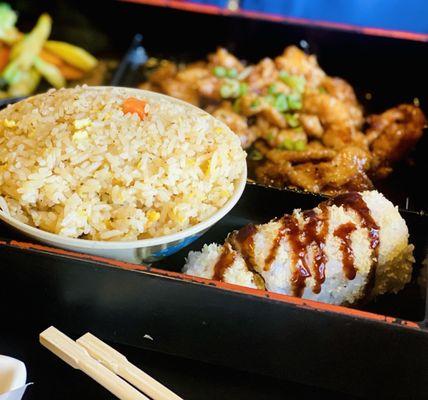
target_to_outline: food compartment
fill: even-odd
[[[286,379],[363,396],[382,390],[382,394],[419,396],[426,388],[426,375],[419,373],[427,368],[426,359],[419,354],[428,347],[427,317],[425,313],[424,287],[416,281],[427,252],[426,236],[426,218],[407,212],[402,213],[407,222],[416,251],[415,275],[408,287],[396,295],[384,296],[362,307],[349,308],[325,304],[184,275],[179,272],[189,249],[199,250],[204,244],[214,241],[222,242],[229,232],[249,222],[262,222],[298,207],[309,208],[318,204],[320,199],[316,196],[269,189],[255,185],[248,185],[241,200],[229,214],[189,248],[150,266],[143,266],[74,253],[16,240],[1,240],[0,245],[2,283],[6,289],[0,292],[2,302],[15,293],[21,292],[33,300],[19,306],[20,314],[11,315],[7,307],[4,316],[10,321],[25,318],[22,323],[40,331],[51,324],[76,336],[87,330],[106,340]],[[353,384],[355,374],[367,376],[358,386]],[[2,226],[2,236],[17,237]],[[386,388],[379,384],[389,378],[391,383]],[[405,352],[397,351],[397,342],[406,348]],[[352,368],[353,374],[349,374],[349,359],[353,359]],[[367,374],[367,365],[377,374]],[[316,367],[307,369],[308,362]],[[404,362],[406,369],[399,368]]]
[[[146,80],[148,71],[152,68],[153,58],[173,60],[177,64],[206,60],[207,55],[214,52],[219,45],[225,47],[240,59],[253,63],[267,57],[275,58],[286,46],[295,45],[304,51],[317,56],[320,65],[329,76],[335,76],[345,79],[354,89],[366,115],[381,113],[402,103],[420,105],[422,112],[427,113],[426,95],[421,90],[417,76],[424,76],[419,64],[415,70],[401,60],[408,58],[419,58],[428,44],[415,41],[372,36],[310,26],[297,26],[258,20],[251,20],[240,17],[230,17],[187,14],[176,10],[160,10],[155,7],[141,6],[148,21],[139,32],[144,34],[143,46],[150,60],[140,69],[135,68],[135,64],[123,78],[122,83],[127,86],[137,86]],[[426,166],[426,161],[423,155],[427,145],[426,128],[424,134],[409,155],[393,165],[393,171],[387,178],[375,180],[375,186],[396,204],[405,209],[417,211],[425,210],[426,206],[422,199],[422,186],[418,183]],[[182,26],[168,43],[154,34],[149,15],[171,26]],[[198,29],[202,20],[205,27],[197,38],[203,42],[199,45],[191,46],[187,44],[195,42],[192,28]],[[410,77],[405,84],[398,81],[393,90],[390,83],[393,76],[403,74]],[[259,180],[254,172],[261,162],[256,160],[249,162],[250,179]],[[216,39],[206,33],[216,22]],[[263,181],[264,185],[273,183],[268,180]],[[254,148],[249,148],[250,159]],[[342,190],[353,190],[345,185]],[[258,44],[262,37],[264,46]],[[398,60],[396,54],[403,54]],[[370,64],[363,61],[370,59]],[[364,123],[363,130],[368,129]],[[135,7],[135,13],[140,12]]]
[[[200,251],[205,244],[215,243],[222,244],[230,233],[250,223],[256,224],[265,223],[274,218],[278,218],[287,213],[291,213],[295,209],[307,210],[316,206],[325,199],[320,196],[302,193],[292,193],[272,188],[266,188],[260,185],[248,184],[244,194],[240,201],[227,217],[216,224],[210,231],[181,251],[154,264],[152,267],[180,272],[184,264],[189,251]],[[416,261],[413,268],[412,280],[404,289],[395,294],[385,294],[371,300],[367,303],[354,305],[353,308],[359,309],[379,314],[412,321],[422,321],[425,316],[426,282],[423,271],[423,263],[428,253],[428,243],[425,235],[428,221],[427,217],[410,212],[402,211],[401,213],[407,224],[410,235],[409,242],[415,246],[414,254]]]
[[[353,85],[368,112],[375,112],[403,101],[414,101],[426,108],[424,96],[412,73],[404,86],[401,81],[397,83],[397,89],[387,95],[389,74],[381,75],[381,67],[392,60],[392,54],[398,52],[410,57],[420,54],[427,45],[414,41],[368,36],[355,33],[309,26],[283,24],[234,16],[215,16],[187,13],[175,10],[132,4],[124,2],[112,3],[106,9],[105,19],[98,18],[92,6],[67,15],[71,5],[66,2],[62,5],[51,3],[43,10],[52,13],[58,21],[58,27],[54,27],[54,34],[60,39],[79,37],[89,50],[96,49],[101,53],[111,54],[128,50],[115,77],[115,83],[130,86],[138,85],[145,73],[141,66],[148,57],[165,57],[178,61],[188,62],[203,58],[218,45],[226,46],[240,58],[254,62],[265,56],[274,57],[285,46],[294,44],[306,51],[316,54],[328,74],[342,76]],[[322,196],[291,189],[279,190],[258,185],[249,184],[246,189],[250,192],[228,218],[220,222],[203,237],[171,258],[167,258],[158,264],[168,269],[180,270],[189,249],[199,250],[204,243],[218,242],[222,243],[227,234],[248,222],[266,222],[272,218],[280,216],[294,208],[311,208],[322,200]],[[418,145],[414,154],[418,159],[415,165],[400,169],[399,184],[393,180],[391,185],[385,184],[381,188],[392,202],[402,208],[421,209],[416,204],[424,204],[420,197],[414,196],[420,185],[414,186],[412,180],[406,179],[407,173],[416,176],[421,173],[419,160],[424,163],[423,151],[426,146],[426,137]],[[401,294],[391,297],[391,302],[378,300],[363,307],[369,310],[418,321],[422,319],[424,308],[418,289],[407,289]],[[173,27],[182,24],[183,29],[178,30],[172,39],[167,41],[161,36],[155,34],[154,18]],[[201,30],[201,35],[194,39],[194,28],[209,27],[221,26],[217,36],[213,37]],[[107,23],[113,18],[118,22],[127,18],[127,23],[118,34],[112,36],[112,25]],[[31,20],[41,12],[23,6],[20,19]],[[405,303],[407,298],[414,298],[419,306],[405,308],[386,305],[400,303],[402,296]],[[249,45],[247,39],[255,36],[266,39],[267,46]],[[276,201],[265,202],[265,194],[276,199],[286,196],[287,207],[275,205]],[[369,68],[361,62],[363,54],[373,56],[373,67]],[[421,229],[417,215],[408,212],[405,217]],[[255,209],[250,212],[246,203],[254,195]],[[344,63],[337,57],[338,51],[352,62]],[[417,248],[419,264],[424,250],[418,244]],[[144,33],[144,40],[133,34],[139,30]],[[83,27],[80,33],[76,34],[72,26]],[[92,20],[90,26],[83,26],[84,20]],[[190,46],[196,39],[202,46]],[[248,210],[246,215],[239,215],[242,209]],[[144,31],[138,28],[144,22]],[[111,35],[111,41],[105,41]],[[414,67],[419,71],[420,65]]]
[[[0,107],[22,100],[28,96],[44,92],[53,87],[73,87],[77,85],[87,85],[98,86],[109,85],[122,56],[121,52],[111,47],[104,33],[98,30],[93,24],[89,23],[82,14],[75,10],[71,11],[68,4],[56,4],[56,2],[42,2],[39,7],[25,1],[18,4],[1,3],[4,18],[15,22],[5,34],[0,39],[0,50],[2,54],[1,76],[0,83],[1,90]]]

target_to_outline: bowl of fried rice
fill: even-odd
[[[65,249],[105,256],[133,262],[152,261],[169,255],[193,241],[231,210],[242,194],[246,180],[245,154],[236,135],[224,124],[200,109],[177,99],[147,91],[137,89],[106,87],[79,87],[71,89],[52,90],[9,106],[0,112],[0,219],[36,240]]]

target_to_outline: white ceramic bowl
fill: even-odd
[[[237,202],[241,196],[245,187],[247,176],[247,169],[244,161],[245,167],[239,180],[235,185],[235,189],[233,194],[223,207],[206,220],[177,233],[154,238],[132,241],[96,241],[65,237],[50,233],[23,223],[9,215],[0,209],[0,219],[17,230],[38,241],[64,249],[84,253],[136,263],[155,261],[174,253],[186,246],[198,238],[204,233],[213,225],[227,214]],[[155,94],[151,92],[150,95],[168,97],[171,101],[178,102],[192,108],[196,107],[165,95]],[[136,89],[127,89],[131,94],[134,92],[148,92]]]
[[[231,198],[217,212],[207,219],[180,232],[155,238],[132,241],[97,241],[65,237],[42,230],[26,224],[14,218],[0,210],[0,219],[17,230],[34,239],[41,242],[64,249],[84,253],[136,263],[155,261],[172,254],[178,251],[191,243],[198,238],[230,211],[239,200],[244,190],[246,184],[247,172],[246,167],[241,177],[235,186],[235,190]]]
[[[0,398],[14,399],[21,398],[18,393],[14,395],[9,395],[8,391],[9,392],[16,390],[25,386],[27,377],[26,368],[24,363],[16,359],[6,356],[0,355],[0,395],[5,395]]]

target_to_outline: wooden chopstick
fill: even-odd
[[[182,400],[180,397],[164,386],[149,375],[144,372],[128,361],[125,356],[90,333],[86,333],[75,342],[85,348],[90,355],[101,363],[110,370],[118,375],[148,395],[154,400]]]
[[[40,343],[68,364],[74,368],[79,369],[103,386],[121,400],[149,400],[148,398],[89,355],[87,351],[70,338],[54,327],[52,325],[40,334]]]

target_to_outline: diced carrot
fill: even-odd
[[[125,114],[130,113],[137,113],[140,119],[143,121],[147,114],[145,110],[147,103],[145,100],[141,100],[134,97],[130,97],[130,98],[125,99],[122,105],[122,109]]]
[[[9,62],[10,48],[6,46],[1,46],[0,49],[0,71],[2,71],[8,63]]]

